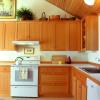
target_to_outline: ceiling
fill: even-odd
[[[92,14],[96,14],[100,13],[100,0],[96,0],[94,5],[92,6],[86,5],[83,0],[47,0],[52,3],[60,8],[61,8],[66,11],[73,15],[78,17],[81,18],[87,15]]]

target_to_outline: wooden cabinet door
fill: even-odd
[[[8,66],[2,66],[4,67],[0,66],[0,95],[1,97],[6,96],[10,96],[10,67]]]
[[[81,49],[81,22],[79,21],[70,21],[70,38],[69,42],[70,40],[69,44],[70,42],[69,48],[70,46],[69,50],[74,51],[80,51]]]
[[[69,21],[60,21],[56,22],[56,37],[55,35],[56,39],[55,44],[56,48],[55,46],[56,50],[61,50],[59,51],[63,50],[61,51],[69,50]]]
[[[4,48],[4,29],[5,31],[4,23],[2,22],[0,22],[0,50],[3,50]]]
[[[43,21],[42,24],[42,29],[41,42],[41,50],[46,51],[56,50],[55,49],[55,22],[53,21],[46,22],[48,21]]]
[[[33,41],[41,41],[41,36],[42,26],[42,22],[38,21],[31,21],[30,24],[30,40]]]
[[[86,50],[98,50],[98,16],[96,15],[90,15],[92,16],[87,16],[85,19],[86,24],[85,29],[86,27]]]
[[[4,22],[5,24],[5,50],[15,50],[15,47],[13,43],[11,42],[15,40],[15,35],[17,30],[17,26],[16,22]]]
[[[20,21],[22,22],[17,22],[17,29],[16,40],[23,40],[21,41],[25,40],[29,40],[29,21]]]
[[[54,67],[54,65],[52,69],[50,66],[46,67],[42,67],[42,65],[39,69],[39,96],[47,97],[45,96],[52,97],[68,97],[69,93],[69,68],[63,67]]]
[[[74,100],[77,100],[77,81],[76,77],[72,76],[72,95],[74,98]]]
[[[1,97],[3,93],[4,83],[4,75],[3,77],[4,73],[2,72],[0,72],[0,95]]]
[[[81,100],[82,98],[82,85],[80,81],[78,79],[77,82],[77,92],[76,96],[77,94],[77,99],[75,100]]]
[[[82,100],[87,100],[87,87],[84,85],[82,85]]]
[[[72,68],[72,93],[75,100],[86,100],[87,96],[86,94],[87,94],[86,80],[87,77],[84,75],[85,74],[76,69]]]

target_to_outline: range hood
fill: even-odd
[[[39,45],[39,41],[13,41],[11,42],[15,45],[24,46],[35,46]]]

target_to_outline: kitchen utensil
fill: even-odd
[[[14,60],[16,61],[16,65],[18,65],[22,64],[23,58],[19,57],[18,57]]]
[[[49,15],[49,20],[60,20],[60,15],[51,15],[50,17]]]
[[[42,12],[42,14],[40,20],[47,20],[45,12]]]

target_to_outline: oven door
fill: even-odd
[[[30,85],[38,85],[38,65],[36,66],[32,66],[28,67],[30,66],[15,67],[11,67],[11,85],[21,85],[19,86],[23,85],[27,85],[25,86]]]

